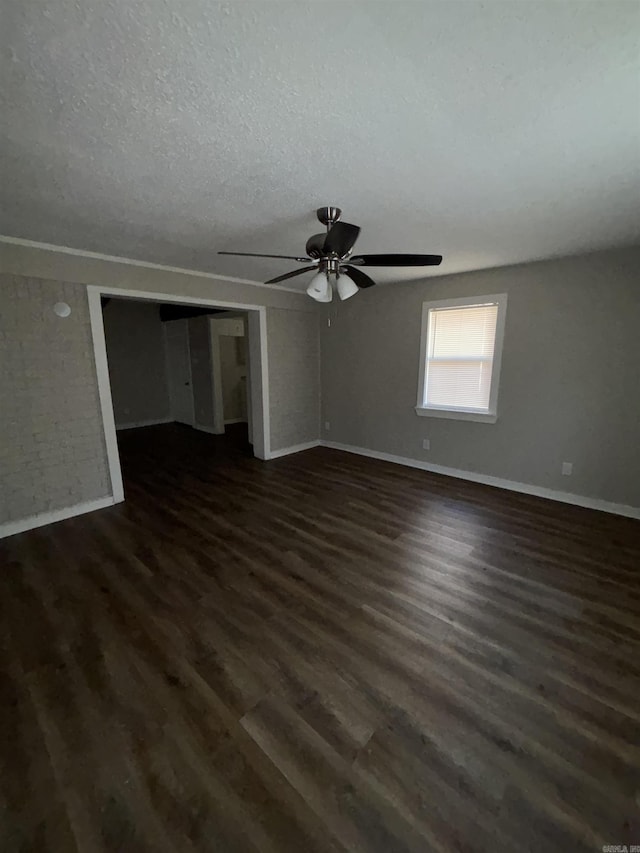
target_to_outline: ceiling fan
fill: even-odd
[[[360,227],[341,221],[342,212],[340,208],[327,206],[317,209],[317,216],[320,222],[326,226],[327,232],[313,235],[306,243],[307,257],[301,257],[254,253],[221,251],[217,254],[294,260],[308,265],[271,279],[265,284],[274,284],[310,271],[316,272],[307,289],[306,293],[318,302],[331,302],[334,285],[341,300],[348,299],[361,289],[373,286],[376,282],[359,268],[365,266],[393,267],[434,266],[441,264],[442,255],[404,254],[382,254],[352,255],[353,248],[360,232]]]

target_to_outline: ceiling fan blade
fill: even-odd
[[[366,255],[353,256],[349,260],[349,264],[355,264],[359,266],[379,266],[383,267],[388,266],[404,267],[417,266],[438,266],[442,261],[442,255],[404,254],[370,254]]]
[[[365,288],[373,286],[377,283],[358,268],[348,265],[343,266],[340,271],[345,270],[359,288]]]
[[[224,255],[241,256],[245,256],[263,258],[270,258],[294,260],[300,262],[307,263],[310,259],[307,257],[283,256],[284,255],[266,254],[254,253],[240,252],[218,251],[217,254]]]
[[[326,237],[326,233],[314,234],[307,241],[305,249],[309,257],[314,259],[318,258],[323,254]]]
[[[324,254],[330,254],[334,253],[340,258],[344,257],[353,247],[357,239],[360,232],[360,227],[341,221],[337,221],[331,228],[327,234],[324,244],[323,251]]]
[[[277,283],[301,274],[311,271],[316,271],[318,267],[314,265],[298,269],[276,277],[269,280],[264,283],[268,284]]]

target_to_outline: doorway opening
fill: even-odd
[[[205,300],[140,292],[88,287],[89,302],[98,384],[115,503],[124,499],[121,464],[133,457],[126,448],[141,450],[155,442],[157,453],[171,452],[169,446],[180,456],[179,443],[196,456],[221,459],[227,454],[269,459],[269,432],[266,333],[266,309],[262,306],[233,305]]]
[[[248,349],[248,323],[245,313],[222,311],[189,313],[182,311],[185,316],[177,317],[162,304],[158,311],[163,328],[168,400],[172,420],[205,432],[222,435],[229,424],[245,424],[249,440],[253,445],[253,431]],[[109,322],[105,326],[109,351]],[[116,392],[112,375],[112,395]]]

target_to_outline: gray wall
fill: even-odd
[[[155,293],[175,294],[236,304],[257,305],[316,313],[317,305],[303,293],[262,287],[240,281],[208,274],[180,272],[170,269],[75,255],[67,252],[0,242],[0,271],[61,281]]]
[[[159,315],[159,308],[157,304],[111,299],[103,310],[103,314],[110,380],[116,427],[170,419],[170,404],[166,370],[163,328]]]
[[[246,352],[246,336],[223,335],[219,337],[220,370],[222,379],[222,389],[224,416],[225,422],[241,420],[247,421],[247,374],[248,370]]]
[[[630,249],[407,283],[375,287],[340,305],[330,328],[321,322],[323,420],[331,423],[325,439],[441,465],[638,507],[640,504],[640,249]],[[488,424],[417,416],[414,410],[417,394],[422,301],[426,300],[497,293],[509,293],[497,424]],[[573,476],[564,478],[560,472],[562,460],[574,462]],[[430,438],[431,451],[422,450],[422,438]]]
[[[304,313],[270,308],[267,312],[268,352],[270,378],[270,408],[272,443],[272,451],[316,440],[319,433],[320,403],[319,385],[320,375],[318,313]]]
[[[214,405],[209,319],[206,315],[188,320],[188,324],[194,406],[196,426],[212,430],[214,426]]]
[[[0,313],[3,319],[3,335],[0,345],[2,364],[2,406],[0,416],[2,451],[0,470],[4,502],[0,510],[1,521],[24,519],[36,513],[61,509],[111,494],[98,398],[85,284],[157,293],[163,293],[267,307],[267,334],[272,450],[318,439],[319,390],[317,306],[304,295],[206,276],[176,272],[72,255],[64,252],[0,243]],[[62,299],[73,305],[73,314],[64,322],[52,313],[54,303]]]
[[[108,496],[111,492],[104,443],[93,356],[86,290],[78,285],[0,274],[0,524]],[[58,318],[53,309],[56,302],[67,302],[73,311],[68,318]]]

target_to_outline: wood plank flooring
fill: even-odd
[[[640,523],[320,448],[264,464],[250,457],[237,430],[222,440],[172,424],[120,435],[127,503],[0,542],[0,759],[0,851],[17,851],[258,851],[262,853],[484,851],[596,851],[608,844],[640,844]]]

